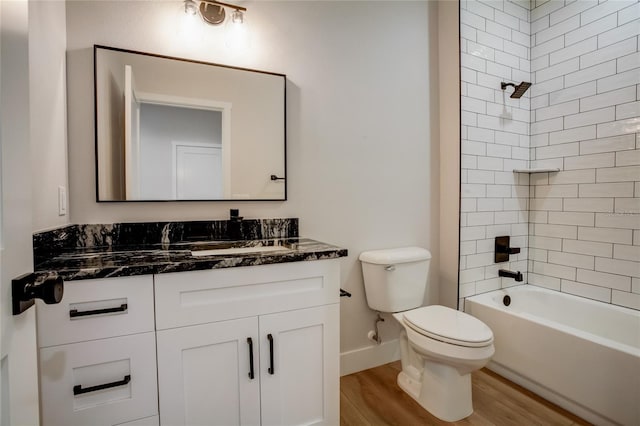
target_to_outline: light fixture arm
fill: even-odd
[[[244,7],[231,4],[218,1],[214,0],[200,0],[201,3],[205,3],[210,4],[222,6],[245,12],[248,10]]]

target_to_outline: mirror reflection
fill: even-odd
[[[234,200],[286,200],[286,180],[277,178],[285,178],[285,75],[218,65],[100,46],[94,46],[96,118],[97,201]]]

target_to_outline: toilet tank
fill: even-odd
[[[427,249],[417,247],[399,248],[368,251],[362,252],[359,258],[362,266],[367,303],[371,309],[383,312],[400,312],[422,306],[426,288],[431,255]]]

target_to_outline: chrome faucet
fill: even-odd
[[[506,277],[515,279],[516,282],[522,282],[523,280],[523,276],[521,272],[519,271],[514,272],[508,270],[500,269],[497,274],[501,277]]]

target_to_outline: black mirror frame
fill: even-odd
[[[175,202],[224,202],[287,201],[287,178],[288,174],[287,163],[287,102],[286,89],[287,83],[286,74],[272,72],[209,62],[183,58],[138,51],[101,45],[94,44],[93,53],[93,71],[94,93],[94,143],[95,175],[95,184],[96,202],[101,203]],[[284,153],[284,171],[285,177],[278,177],[278,180],[283,180],[284,188],[283,198],[269,199],[218,199],[202,200],[203,199],[192,200],[101,200],[99,196],[98,126],[97,72],[97,53],[98,49],[103,49],[125,53],[136,54],[197,64],[208,65],[225,68],[259,73],[283,77],[284,81],[284,124],[284,142],[283,147]]]

